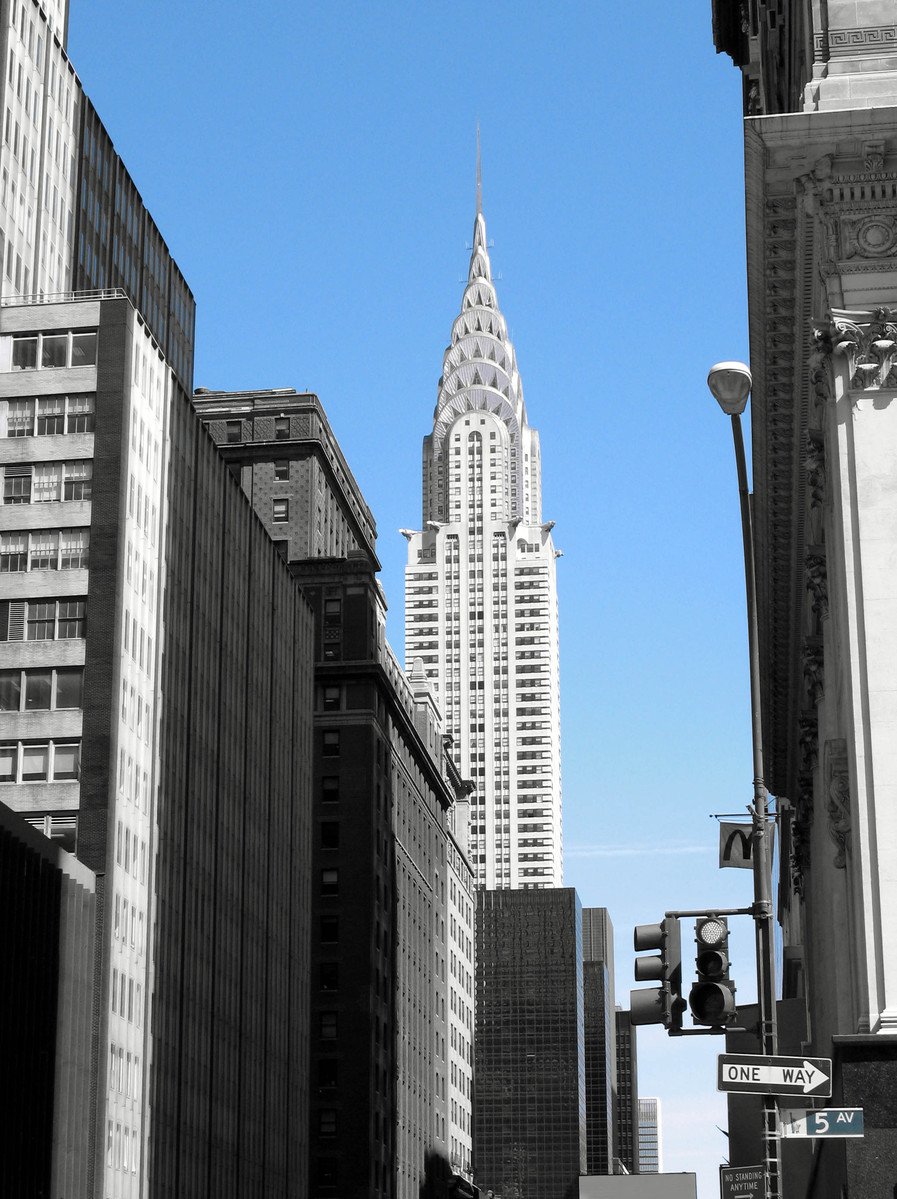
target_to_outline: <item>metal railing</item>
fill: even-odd
[[[9,307],[97,300],[129,299],[128,293],[124,289],[116,287],[75,291],[35,294],[24,296],[6,296],[0,297],[0,307]]]

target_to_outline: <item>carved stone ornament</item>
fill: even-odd
[[[799,720],[799,733],[801,772],[811,775],[815,768],[818,760],[818,716],[815,708],[801,712]]]
[[[805,640],[803,648],[803,661],[802,665],[804,682],[808,704],[812,706],[818,706],[824,694],[824,677],[823,644],[822,638],[818,636],[810,636]]]
[[[808,429],[806,433],[806,476],[808,496],[810,508],[815,510],[821,507],[824,501],[826,485],[826,471],[824,445],[821,431],[816,429]]]
[[[831,336],[831,326],[818,325],[812,329],[808,362],[809,377],[817,404],[823,403],[833,396],[832,375],[832,363],[831,359],[833,348]]]
[[[791,829],[791,868],[792,884],[797,894],[803,897],[804,889],[804,876],[810,866],[810,840],[813,821],[813,775],[802,771],[798,777],[797,797],[794,805]]]
[[[897,351],[897,311],[882,307],[870,312],[833,310],[830,333],[834,355],[846,359],[851,389],[864,391],[897,386],[897,373],[894,368]]]
[[[833,861],[836,868],[845,870],[851,847],[851,814],[849,772],[845,741],[841,738],[825,742],[825,770],[826,804],[829,833],[837,848]]]
[[[827,572],[824,546],[809,546],[805,560],[806,566],[806,587],[811,596],[812,609],[819,620],[825,620],[828,614]]]

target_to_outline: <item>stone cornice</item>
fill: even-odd
[[[826,491],[824,415],[838,370],[854,405],[867,390],[897,386],[897,313],[885,308],[851,309],[852,296],[882,294],[884,304],[897,292],[897,109],[866,109],[756,118],[745,121],[747,248],[751,358],[754,502],[766,773],[771,792],[792,797],[799,809],[808,783],[798,733],[806,698],[803,651],[805,639],[818,637],[828,613],[825,554],[820,527]]]

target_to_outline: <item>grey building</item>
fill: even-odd
[[[619,1157],[618,1138],[615,1130],[618,1095],[616,1029],[614,991],[613,927],[606,908],[583,908],[582,916],[586,1102],[587,1124],[587,1172],[595,1175],[615,1173],[615,1162]]]
[[[638,1088],[636,1031],[628,1011],[617,1008],[615,1013],[617,1100],[615,1112],[615,1133],[619,1160],[623,1168],[631,1174],[638,1172]]]
[[[374,1199],[416,1199],[427,1190],[470,1179],[473,995],[473,878],[466,842],[468,790],[454,766],[431,684],[420,667],[405,675],[385,639],[386,601],[377,578],[376,525],[315,396],[284,389],[234,393],[199,389],[193,402],[233,475],[259,515],[314,611],[315,709],[312,903],[310,1196],[314,1199],[361,1193]]]
[[[659,1098],[645,1097],[638,1100],[638,1174],[656,1174],[662,1172],[662,1152],[661,1107]]]
[[[481,1189],[490,1188],[507,1199],[575,1199],[579,1175],[586,1172],[586,1090],[584,1025],[582,925],[581,907],[574,888],[559,889],[481,890],[477,893],[475,1074],[477,1091],[474,1119],[474,1174]]]

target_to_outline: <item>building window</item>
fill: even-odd
[[[337,686],[325,686],[323,690],[323,709],[326,711],[339,710],[341,705],[341,689]]]
[[[319,1088],[331,1088],[338,1086],[338,1062],[334,1059],[322,1059],[318,1061],[317,1080]]]
[[[97,332],[55,333],[14,336],[12,354],[12,370],[21,370],[42,368],[47,369],[96,365]]]
[[[289,517],[289,502],[287,498],[273,499],[273,521],[276,523],[282,523],[288,521]]]
[[[339,730],[325,730],[323,733],[323,741],[322,750],[323,756],[338,756],[340,751],[340,734]]]
[[[274,462],[274,476],[275,480],[284,481],[289,479],[289,472],[290,465],[289,460],[278,460]]]
[[[336,821],[325,821],[320,826],[321,848],[331,850],[339,848],[339,823]]]
[[[4,469],[3,504],[26,504],[31,502],[32,465],[9,465]]]
[[[322,1137],[332,1137],[336,1135],[337,1129],[337,1113],[335,1109],[321,1109],[319,1112],[319,1135]]]
[[[40,743],[20,742],[7,742],[0,744],[0,783],[60,781],[78,780],[80,773],[80,743],[44,742]]]
[[[339,982],[339,964],[335,962],[322,962],[319,969],[320,989],[326,992],[332,992],[338,990]]]
[[[338,1013],[335,1011],[324,1011],[320,1013],[319,1028],[319,1034],[322,1039],[336,1039],[338,1031]]]
[[[290,418],[284,416],[275,418],[274,424],[275,432],[275,438],[279,440],[289,439],[290,435]]]
[[[321,781],[321,796],[322,802],[337,802],[339,798],[339,779],[334,776],[324,776]]]
[[[94,429],[95,397],[93,393],[76,393],[67,395],[41,396],[10,400],[6,412],[6,437],[82,433],[91,433]]]
[[[339,937],[339,918],[335,915],[322,915],[320,918],[320,939],[322,943],[333,944],[338,943]]]
[[[327,897],[337,896],[339,892],[339,871],[335,868],[328,868],[321,871],[321,895]]]
[[[242,439],[242,421],[237,420],[235,421],[225,421],[225,439],[227,443],[239,443]]]

